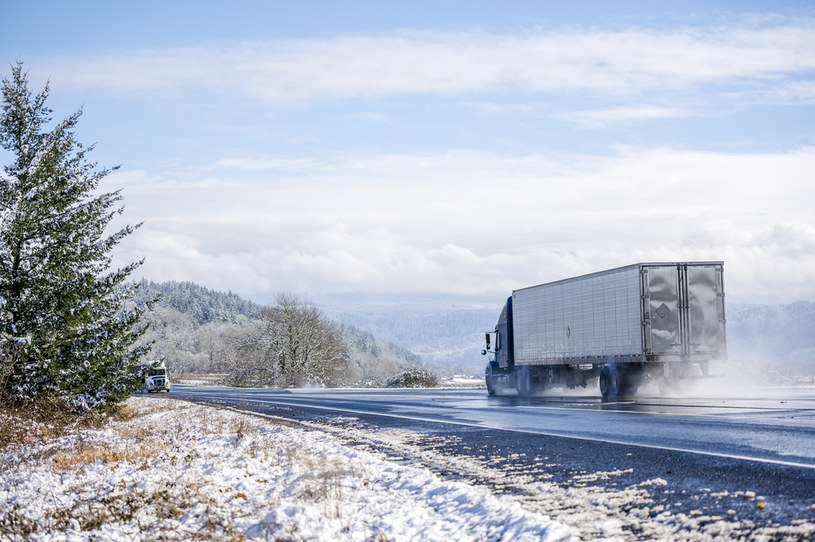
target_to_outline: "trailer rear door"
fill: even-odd
[[[688,266],[681,270],[687,276],[687,313],[688,321],[687,354],[716,354],[723,353],[725,348],[723,273],[722,266],[713,264]]]
[[[678,275],[677,266],[658,266],[644,267],[642,271],[644,298],[644,315],[646,351],[660,355],[681,355],[683,346],[682,335],[680,328],[680,321]]]
[[[665,356],[709,355],[713,357],[726,356],[725,347],[723,273],[722,264],[679,264],[652,266],[643,266],[642,271],[645,346],[648,353]]]

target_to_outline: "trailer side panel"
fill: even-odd
[[[636,265],[604,272],[513,291],[515,365],[554,365],[621,361],[634,361],[642,355],[642,322],[640,268]]]

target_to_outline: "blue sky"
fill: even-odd
[[[316,299],[332,293],[451,294],[492,301],[519,287],[639,261],[724,259],[730,297],[747,303],[815,299],[815,9],[810,2],[686,2],[666,8],[662,2],[299,2],[3,2],[0,53],[8,65],[21,59],[37,88],[50,79],[52,107],[59,118],[81,106],[80,139],[97,145],[93,156],[103,165],[122,164],[104,188],[124,188],[127,222],[145,221],[142,229],[119,247],[118,263],[147,256],[140,274],[154,280],[189,280],[263,300],[284,289]]]

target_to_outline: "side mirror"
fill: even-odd
[[[487,353],[487,351],[486,350],[482,350],[481,353],[482,355],[486,355]]]
[[[486,348],[489,349],[490,347],[490,333],[486,333],[485,335],[486,343]]]

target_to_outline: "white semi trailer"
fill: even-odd
[[[598,377],[603,398],[613,398],[633,393],[644,379],[678,379],[695,372],[707,375],[709,361],[723,360],[727,358],[723,274],[723,262],[640,263],[513,291],[505,304],[494,331],[486,333],[486,349],[481,353],[493,355],[486,367],[485,378],[489,394],[493,396],[502,386],[514,388],[522,397],[550,387],[584,387]]]

